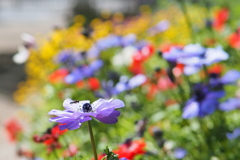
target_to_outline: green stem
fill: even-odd
[[[56,150],[57,149],[53,148],[53,152],[54,156],[56,159],[57,160],[59,159],[58,154],[57,156]]]
[[[191,32],[191,38],[193,43],[195,43],[196,42],[194,34],[194,29],[193,31],[192,23],[191,23],[189,15],[187,13],[186,3],[185,0],[177,0],[177,1],[181,7],[181,9],[183,13],[187,24]]]
[[[97,160],[98,160],[97,155],[97,153],[95,143],[92,129],[91,122],[92,121],[88,121],[88,125],[90,137],[91,140],[92,148],[94,155],[94,159]]]

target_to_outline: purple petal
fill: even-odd
[[[110,124],[114,124],[118,122],[118,119],[115,117],[105,117],[101,118],[95,118],[97,119],[101,122],[103,123]]]
[[[185,157],[187,153],[187,151],[185,149],[181,148],[176,148],[174,151],[174,157],[177,159],[181,159]]]
[[[185,120],[186,119],[192,118],[198,116],[199,112],[199,103],[194,101],[188,104],[188,105],[184,107],[182,116]]]
[[[73,130],[78,128],[82,125],[81,124],[80,122],[76,120],[77,121],[72,121],[64,125],[59,125],[60,130],[69,129],[69,130]]]
[[[219,103],[218,102],[216,99],[207,99],[203,101],[200,106],[199,116],[202,117],[206,116],[207,115],[212,114],[216,109]]]
[[[236,109],[240,107],[240,99],[238,98],[231,98],[229,99],[221,104],[220,103],[219,109],[225,111],[230,111]]]
[[[103,117],[100,115],[99,115],[95,118],[97,119],[101,122],[108,124],[113,124],[117,122],[118,121],[117,117],[120,116],[121,113],[118,111],[114,110],[109,116]]]
[[[227,72],[220,80],[223,84],[230,84],[235,83],[239,78],[240,80],[240,72],[235,70],[231,70]]]
[[[133,77],[129,80],[128,84],[130,88],[131,89],[132,89],[141,85],[147,81],[147,80],[146,76],[142,74],[139,74]]]
[[[62,111],[54,109],[53,109],[47,114],[51,115],[62,116],[69,116],[73,115],[73,114],[66,111]]]
[[[207,94],[206,98],[211,99],[217,99],[221,98],[225,96],[225,91],[221,90],[219,91],[213,91]]]

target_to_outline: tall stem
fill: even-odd
[[[187,24],[191,32],[191,38],[193,43],[195,43],[196,39],[195,38],[194,32],[192,24],[190,20],[190,18],[187,12],[186,4],[185,0],[177,0],[177,1],[179,4],[183,13]]]
[[[53,148],[53,154],[56,159],[57,160],[59,160],[59,157],[58,156],[55,148]]]
[[[94,160],[98,160],[97,155],[97,153],[95,143],[92,129],[91,123],[92,122],[88,121],[88,125],[90,137],[91,140],[92,148],[94,155]]]

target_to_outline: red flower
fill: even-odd
[[[100,87],[100,83],[98,79],[96,78],[90,78],[86,81],[88,81],[88,85],[90,89],[94,91],[94,90],[98,90]]]
[[[173,88],[177,85],[173,83],[168,76],[166,72],[167,71],[162,70],[161,71],[157,71],[153,76],[148,82],[149,83],[145,83],[149,85],[148,93],[147,94],[147,98],[151,100],[152,99],[153,99],[156,94],[160,91],[165,91],[171,88]]]
[[[209,74],[214,74],[212,73],[217,74],[221,74],[224,68],[224,66],[220,64],[215,64],[210,67],[208,69]]]
[[[67,129],[61,131],[59,128],[59,125],[58,125],[54,126],[54,127],[47,130],[46,133],[45,133],[41,136],[37,135],[33,136],[33,140],[37,143],[42,143],[46,145],[48,153],[51,153],[53,149],[61,148],[61,146],[58,140],[60,136],[60,135],[64,134],[67,130]]]
[[[218,11],[216,13],[214,18],[213,27],[215,30],[220,31],[223,29],[224,25],[228,19],[229,17],[229,12],[228,8],[223,8]]]
[[[240,28],[238,28],[236,32],[230,35],[228,39],[229,41],[229,45],[233,48],[240,49]]]
[[[76,84],[77,88],[81,89],[85,87],[87,87],[89,89],[94,91],[99,89],[101,85],[100,84],[99,80],[96,78],[90,77],[92,78],[89,78],[85,81],[82,80],[77,82]]]
[[[64,82],[64,78],[68,75],[69,71],[67,69],[63,68],[57,70],[56,71],[49,75],[49,81],[52,83]]]
[[[118,156],[118,158],[126,158],[130,160],[133,160],[135,156],[144,154],[146,153],[145,148],[146,144],[144,140],[143,139],[139,139],[137,140],[133,140],[135,141],[130,140],[120,145],[118,149],[114,150],[113,149],[113,153],[117,154]],[[101,160],[104,156],[105,158],[106,154],[102,154],[98,156],[98,160]]]
[[[124,157],[130,160],[132,160],[135,156],[143,154],[146,152],[145,149],[146,144],[143,139],[137,139],[139,140],[130,141],[119,146],[119,149],[113,151],[114,153],[119,155],[119,158],[124,158]]]
[[[129,70],[136,75],[137,74],[144,73],[143,64],[149,57],[151,57],[154,52],[154,49],[152,45],[148,45],[144,47],[139,51],[134,54],[132,58],[133,62],[132,63],[129,67]]]
[[[22,133],[23,130],[21,125],[20,124],[17,120],[13,118],[6,122],[5,127],[6,130],[8,134],[10,141],[16,141],[21,133]]]

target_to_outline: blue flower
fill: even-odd
[[[163,58],[167,60],[168,61],[173,62],[177,62],[182,59],[185,60],[187,58],[189,58],[203,55],[205,52],[205,48],[203,47],[199,44],[189,44],[187,45],[182,49],[178,47],[171,47],[170,51],[163,54]]]
[[[203,117],[207,115],[212,114],[218,107],[220,103],[219,104],[219,99],[223,97],[225,94],[226,93],[222,90],[215,91],[211,91],[211,89],[209,86],[202,84],[198,84],[194,86],[194,93],[191,99],[189,100],[188,100],[184,108],[183,107],[183,112],[182,117],[185,119],[187,119],[195,117]]]
[[[127,76],[121,76],[120,80],[114,87],[114,85],[113,81],[109,80],[108,82],[102,82],[102,91],[99,91],[95,92],[95,95],[100,98],[109,98],[113,96],[121,93],[125,91],[131,90],[141,85],[146,82],[147,78],[146,76],[142,74],[139,74],[129,79]]]
[[[219,109],[225,111],[230,111],[235,109],[240,108],[240,99],[238,98],[230,98],[224,102],[220,104]]]
[[[227,60],[229,57],[229,56],[221,47],[217,47],[215,48],[207,48],[204,53],[197,56],[189,57],[185,57],[177,59],[177,62],[185,65],[184,70],[184,74],[189,75],[195,74],[196,73],[204,66],[208,66],[221,61]]]
[[[181,159],[185,157],[187,153],[187,151],[183,148],[176,148],[174,151],[174,157],[177,159]]]
[[[97,60],[93,62],[90,65],[86,66],[80,66],[74,69],[70,74],[65,77],[65,82],[69,84],[72,84],[77,82],[85,78],[93,76],[93,74],[103,66],[103,61],[101,60]]]
[[[234,133],[227,133],[226,135],[229,140],[232,140],[238,138],[240,135],[240,128],[236,128],[233,132]]]
[[[239,78],[240,80],[240,71],[230,70],[225,75],[221,77],[220,78],[218,74],[211,74],[209,80],[210,81],[206,84],[200,83],[194,86],[193,91],[193,96],[187,101],[186,105],[183,109],[183,113],[182,117],[186,119],[195,117],[200,116],[198,117],[203,117],[207,115],[211,114],[218,108],[221,110],[226,110],[224,111],[231,110],[237,108],[240,104],[240,100],[236,98],[232,98],[220,104],[219,99],[225,96],[225,91],[223,90],[223,86],[225,85],[234,84]]]
[[[123,76],[120,78],[120,83],[119,81],[116,85],[116,88],[117,92],[121,93],[122,92],[129,90],[130,90],[137,87],[141,85],[147,81],[147,77],[146,76],[142,74],[139,74],[129,79],[127,78],[129,77]]]

